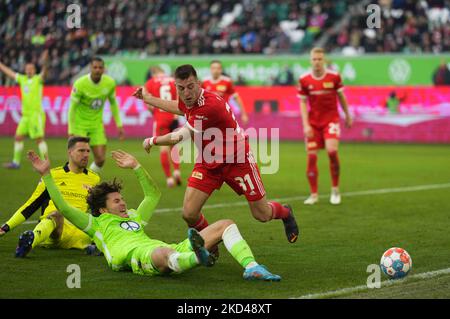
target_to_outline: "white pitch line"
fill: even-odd
[[[310,294],[305,295],[298,297],[293,297],[289,299],[314,299],[325,298],[338,297],[340,296],[368,290],[369,291],[376,291],[377,288],[368,289],[367,285],[359,285],[361,286],[350,287],[337,290],[320,293]],[[450,274],[450,268],[445,268],[447,269],[442,269],[418,274],[410,275],[402,279],[392,280],[393,279],[383,281],[380,283],[382,288],[383,287],[399,284],[414,279],[428,279],[442,275]]]
[[[370,195],[386,194],[390,193],[411,192],[417,191],[450,188],[450,183],[445,183],[443,184],[433,184],[412,186],[392,188],[376,189],[341,193],[341,197],[350,197]],[[238,201],[240,202],[228,203],[220,203],[207,205],[203,206],[202,210],[218,208],[244,206],[248,205],[248,201]],[[270,200],[285,202],[288,201],[298,201],[305,200],[308,196],[296,196],[292,197],[276,198]],[[156,209],[154,213],[181,212],[183,207],[178,207],[176,208],[166,208]],[[27,221],[23,224],[32,224],[37,223],[37,221]],[[319,195],[319,197],[327,197],[331,194],[322,194],[324,195]]]

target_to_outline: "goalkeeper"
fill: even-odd
[[[143,229],[158,204],[161,195],[160,191],[154,182],[144,169],[132,155],[119,150],[111,153],[119,167],[133,169],[144,193],[144,199],[136,210],[128,208],[121,194],[121,186],[117,181],[103,182],[90,189],[87,202],[91,210],[91,214],[86,214],[66,203],[56,185],[50,173],[50,164],[48,159],[42,160],[34,151],[29,151],[28,156],[34,168],[43,176],[43,180],[52,199],[61,213],[75,225],[89,235],[104,254],[110,268],[116,271],[129,270],[142,275],[161,275],[171,273],[180,273],[200,265],[211,266],[216,262],[213,256],[209,254],[208,249],[222,241],[234,259],[245,268],[244,278],[250,280],[280,281],[281,277],[270,273],[264,266],[257,264],[249,246],[242,237],[236,225],[232,220],[221,220],[207,227],[199,233],[193,228],[188,229],[188,238],[177,244],[169,244],[156,240],[150,239],[145,233]]]
[[[44,183],[40,181],[32,195],[13,215],[7,222],[0,227],[0,237],[4,235],[30,218],[39,208],[43,211],[39,222],[33,231],[28,230],[20,235],[15,254],[16,257],[25,257],[33,249],[38,246],[49,248],[76,249],[87,249],[88,253],[96,254],[95,245],[91,245],[91,239],[85,233],[81,231],[64,218],[58,211],[50,197]],[[83,137],[75,136],[68,139],[67,146],[68,162],[63,166],[52,168],[51,173],[63,195],[65,200],[85,213],[87,209],[86,198],[88,194],[88,189],[99,183],[100,179],[97,174],[86,168],[88,164],[90,151],[89,138]]]

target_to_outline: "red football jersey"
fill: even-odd
[[[231,95],[233,95],[235,92],[234,86],[232,81],[231,78],[227,77],[228,76],[221,75],[217,80],[213,80],[211,77],[205,78],[205,79],[202,84],[202,88],[215,93],[224,98],[225,101],[228,101]]]
[[[180,100],[178,106],[180,110],[184,113],[187,121],[187,125],[194,131],[193,139],[199,149],[199,156],[202,156],[201,163],[207,167],[211,168],[215,168],[221,165],[221,163],[234,163],[238,162],[243,163],[247,161],[245,154],[249,149],[248,140],[242,128],[240,128],[230,107],[227,102],[216,94],[202,89],[196,104],[189,108]]]
[[[145,86],[148,92],[154,96],[166,100],[177,100],[177,95],[174,78],[166,75],[160,75],[153,77],[146,82]],[[174,119],[175,115],[155,107],[153,111],[154,120],[159,122],[160,121],[169,121]]]
[[[321,78],[317,78],[310,72],[300,77],[299,82],[298,94],[300,98],[307,99],[309,100],[309,124],[321,127],[326,125],[331,122],[338,122],[339,118],[337,96],[337,92],[343,90],[343,85],[342,80],[339,74],[330,70],[326,70],[325,74]]]

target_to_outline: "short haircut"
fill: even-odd
[[[210,65],[217,63],[221,65],[222,67],[222,62],[220,60],[214,59],[216,60],[212,60],[210,63]]]
[[[198,78],[197,75],[197,73],[193,66],[189,64],[184,64],[186,65],[182,65],[176,68],[175,73],[175,79],[179,79],[184,80],[188,78],[192,75],[196,78]]]
[[[87,198],[86,200],[89,207],[92,215],[96,217],[100,216],[100,208],[106,208],[106,203],[108,194],[117,192],[121,193],[120,192],[122,188],[122,184],[115,179],[113,181],[100,183],[89,189]]]
[[[150,69],[150,71],[153,77],[154,74],[160,73],[164,73],[164,70],[158,65],[154,65],[156,66],[152,66]]]
[[[93,57],[92,57],[90,62],[91,64],[95,61],[100,62],[103,64],[104,64],[104,60],[100,57],[99,56],[95,56]]]
[[[319,53],[325,54],[325,50],[323,48],[317,47],[313,47],[315,48],[311,49],[310,54]]]
[[[76,143],[81,142],[88,143],[90,142],[90,138],[88,137],[75,136],[71,136],[68,140],[67,147],[69,149],[73,148],[76,144]]]

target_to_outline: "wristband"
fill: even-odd
[[[11,229],[10,228],[8,224],[3,224],[0,228],[6,233],[7,232]]]

